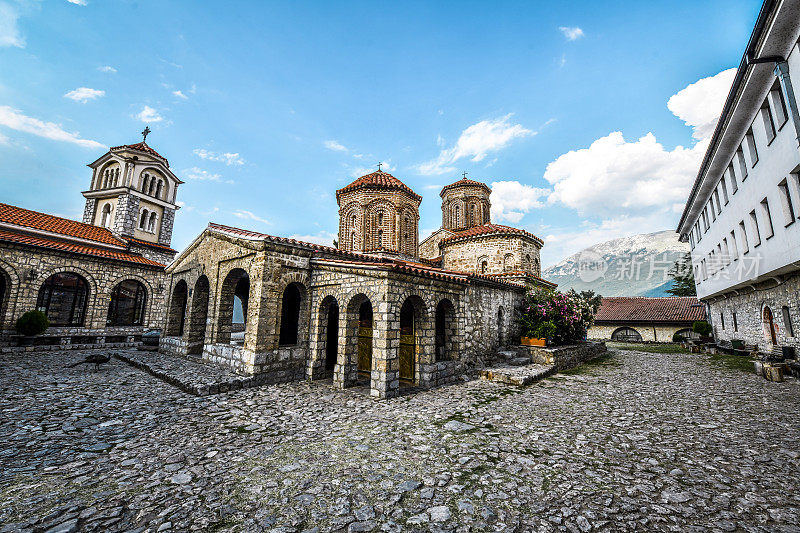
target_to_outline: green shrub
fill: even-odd
[[[15,327],[18,333],[25,336],[33,336],[38,335],[46,331],[50,325],[49,320],[43,311],[33,310],[25,313],[17,319]]]
[[[674,342],[683,342],[686,340],[684,336],[677,333],[677,332],[673,335],[672,340]]]
[[[702,336],[710,336],[712,332],[712,326],[706,321],[695,321],[693,324],[692,329],[694,332]]]

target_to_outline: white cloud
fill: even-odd
[[[172,94],[177,97],[184,100],[186,100],[189,98],[183,92],[179,90],[174,90],[176,91],[172,91]]]
[[[88,4],[87,0],[67,0],[69,3],[81,6],[87,6]]]
[[[81,103],[85,103],[105,95],[105,91],[101,90],[84,87],[81,87],[65,93],[64,97]]]
[[[0,134],[0,145],[6,145],[10,144],[10,139],[6,136],[2,134]]]
[[[158,111],[148,105],[144,105],[142,109],[136,116],[137,119],[143,122],[152,123],[160,122],[165,119],[160,115]]]
[[[327,140],[323,143],[326,148],[330,150],[335,151],[347,152],[348,148],[334,140]]]
[[[570,27],[562,26],[558,28],[561,31],[568,41],[574,41],[582,37],[585,35],[583,31],[580,27]]]
[[[103,66],[101,66],[97,68],[98,71],[106,73],[116,73],[117,69],[111,66],[107,65]]]
[[[502,117],[492,120],[485,120],[472,125],[464,130],[453,147],[442,150],[437,158],[419,165],[416,168],[419,173],[425,175],[435,175],[453,172],[457,169],[452,166],[456,161],[467,158],[474,162],[478,162],[482,160],[490,153],[498,151],[504,148],[514,139],[537,134],[519,124],[510,124],[511,113]]]
[[[269,225],[271,223],[265,219],[260,217],[249,211],[245,210],[238,210],[233,212],[233,215],[241,219],[247,220],[251,220],[265,224]]]
[[[731,86],[736,72],[735,67],[723,71],[714,76],[703,78],[681,90],[670,98],[667,104],[668,109],[692,128],[694,138],[700,140],[711,136],[715,128],[726,97]]]
[[[235,182],[232,180],[224,180],[220,174],[216,173],[211,173],[203,169],[197,167],[193,167],[183,171],[184,177],[191,180],[202,181],[210,181],[231,184]]]
[[[493,220],[500,222],[505,221],[516,223],[520,221],[526,213],[533,209],[545,207],[541,199],[546,198],[550,191],[543,188],[538,188],[522,184],[517,181],[501,181],[492,183],[491,204],[491,213]]]
[[[51,122],[47,122],[31,117],[26,116],[19,111],[7,106],[0,106],[0,125],[19,131],[54,140],[68,142],[89,148],[106,148],[104,145],[93,140],[82,139],[78,133],[65,131],[60,125]]]
[[[12,47],[25,48],[25,41],[19,29],[18,24],[19,14],[13,5],[5,3],[0,3],[0,47]]]
[[[333,246],[333,239],[337,238],[337,235],[326,231],[321,231],[315,235],[306,235],[294,234],[289,236],[289,238],[305,242],[313,243],[325,246]]]
[[[211,161],[222,162],[229,166],[235,165],[238,166],[243,165],[246,161],[237,153],[218,153],[199,148],[193,150],[193,153],[202,159]]]

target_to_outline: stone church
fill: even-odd
[[[539,251],[544,242],[526,231],[490,223],[489,186],[466,178],[442,189],[443,227],[420,244],[418,227],[421,196],[390,174],[379,170],[359,178],[336,192],[340,218],[337,249],[211,223],[167,269],[170,281],[167,315],[160,346],[162,352],[201,359],[230,367],[260,383],[329,378],[340,388],[366,383],[374,397],[386,398],[398,395],[401,384],[426,388],[457,380],[479,356],[493,354],[503,345],[516,342],[515,314],[528,286],[555,287],[540,278]],[[234,314],[243,315],[243,323],[234,323]]]
[[[165,304],[169,282],[164,269],[177,252],[170,247],[178,186],[183,182],[170,170],[168,161],[143,141],[139,143],[113,147],[101,157],[88,165],[92,172],[89,190],[82,192],[86,199],[83,221],[79,222],[6,204],[0,204],[0,348],[7,349],[17,344],[14,328],[16,319],[27,311],[38,309],[46,313],[52,325],[45,334],[36,338],[37,349],[133,346],[139,341],[144,330],[162,327],[165,315]]]

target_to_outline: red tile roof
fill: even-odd
[[[467,187],[477,187],[485,189],[487,192],[491,193],[491,190],[487,184],[465,178],[461,178],[463,179],[457,181],[442,188],[439,196],[444,196],[444,193],[448,190],[456,188]]]
[[[481,225],[472,227],[454,234],[442,240],[439,244],[456,241],[472,237],[493,234],[507,234],[522,235],[533,239],[543,246],[543,241],[534,235],[526,231],[519,229],[503,225],[488,223]]]
[[[111,147],[110,151],[114,151],[126,149],[138,151],[146,153],[155,157],[163,161],[169,169],[169,164],[167,159],[161,155],[143,141],[141,142],[129,145],[123,145]]]
[[[417,194],[410,188],[392,175],[382,171],[377,171],[363,176],[342,188],[336,191],[337,202],[342,193],[360,189],[394,189],[401,190],[409,194],[417,200],[421,200],[421,196]]]
[[[163,268],[165,265],[140,256],[102,248],[72,243],[55,239],[13,232],[0,229],[0,241],[40,247],[56,250],[122,261]]]
[[[705,306],[694,297],[603,297],[601,305],[595,317],[595,322],[690,322],[706,319]]]
[[[512,271],[508,272],[487,274],[483,274],[486,276],[495,277],[529,277],[535,279],[544,284],[553,287],[557,287],[557,284],[530,273],[523,271]]]
[[[124,248],[126,243],[114,236],[110,230],[76,221],[0,203],[0,223],[12,224],[36,230],[60,234],[70,237],[94,241],[105,244]]]
[[[134,238],[127,238],[128,242],[138,245],[142,245],[158,249],[169,252],[178,252],[175,250],[168,246],[158,243],[154,243]]]

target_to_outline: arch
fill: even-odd
[[[318,351],[317,358],[322,361],[324,372],[323,377],[331,376],[338,361],[339,345],[339,306],[338,302],[334,296],[328,294],[322,301],[319,306],[318,316],[319,320],[317,337],[318,345]]]
[[[241,268],[234,268],[226,276],[220,286],[218,309],[217,335],[216,344],[242,344],[246,333],[250,285],[249,274]],[[241,322],[234,321],[241,318]]]
[[[502,347],[504,344],[504,310],[502,306],[499,306],[497,314],[497,334],[498,346]]]
[[[764,305],[762,312],[762,327],[765,338],[768,344],[777,345],[777,341],[778,327],[774,320],[773,314],[769,306]]]
[[[127,279],[115,285],[111,292],[106,323],[109,326],[139,326],[143,325],[146,306],[147,292],[145,287],[140,281],[133,279]]]
[[[281,298],[281,306],[279,338],[279,346],[293,346],[299,344],[300,334],[300,321],[303,297],[305,290],[301,283],[293,282],[286,287]]]
[[[689,339],[698,336],[693,332],[691,328],[683,328],[673,333],[673,341],[679,338],[684,339]]]
[[[541,275],[539,258],[535,257],[533,260],[533,274],[537,276]]]
[[[157,181],[155,176],[150,178],[150,182],[148,188],[148,195],[153,196],[154,196],[155,191],[156,187],[156,183]]]
[[[150,232],[155,232],[156,229],[157,215],[155,212],[151,212],[149,216],[149,219],[147,229]]]
[[[640,333],[635,329],[630,327],[619,327],[612,333],[611,338],[612,340],[624,342],[637,342],[642,341],[642,337]]]
[[[139,229],[141,230],[145,230],[147,222],[148,222],[148,210],[146,209],[142,209],[140,216],[139,225]]]
[[[155,193],[156,198],[161,198],[162,194],[163,182],[159,179],[157,182]]]
[[[81,276],[73,272],[59,272],[49,276],[40,288],[37,299],[37,308],[45,313],[50,321],[51,326],[83,326],[89,297],[89,286],[87,281]]]
[[[111,222],[112,218],[111,217],[112,209],[110,203],[106,203],[103,207],[102,211],[101,220],[101,225],[106,228],[111,228]]]
[[[10,275],[4,270],[6,269],[0,267],[0,324],[5,324],[5,317],[7,309],[7,303],[9,300],[12,287],[12,280]]]
[[[187,354],[192,355],[198,355],[202,353],[205,342],[210,296],[210,284],[208,279],[205,275],[201,275],[195,283],[192,294],[192,301],[189,319],[189,326],[187,342]]]
[[[504,255],[503,262],[503,270],[506,272],[512,271],[514,266],[514,258],[513,254],[509,253],[508,253]]]
[[[142,175],[141,184],[141,191],[146,194],[147,193],[150,179],[150,175],[146,172],[145,171]]]
[[[181,279],[174,285],[170,301],[168,312],[166,331],[166,336],[183,336],[187,301],[188,297],[188,287],[186,281]]]
[[[371,374],[372,364],[374,317],[372,302],[365,294],[359,293],[351,298],[347,306],[346,339],[344,358],[345,366],[360,374]]]
[[[482,274],[486,274],[488,271],[488,257],[486,256],[482,256],[478,258],[477,266],[476,269],[478,273]]]
[[[452,360],[456,359],[456,348],[455,344],[456,328],[456,323],[455,308],[453,304],[449,299],[445,298],[440,301],[436,306],[435,319],[435,357],[436,361]]]
[[[795,337],[794,327],[791,318],[790,310],[788,306],[782,306],[782,316],[787,337]]]

